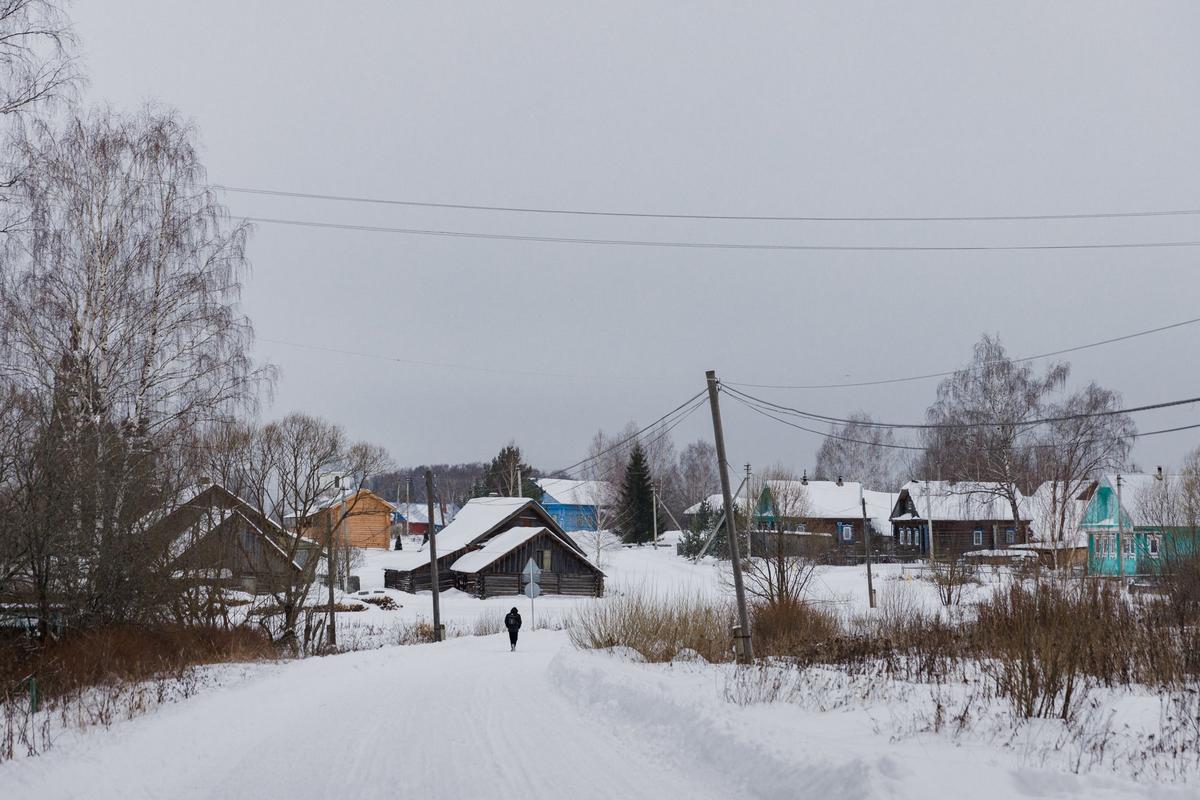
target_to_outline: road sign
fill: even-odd
[[[541,569],[534,560],[530,558],[521,574],[527,582],[522,594],[529,598],[531,602],[530,614],[531,620],[530,622],[531,628],[534,627],[534,615],[533,600],[542,593],[538,581],[542,573]]]
[[[531,557],[527,563],[522,573],[525,578],[533,582],[537,582],[542,573],[541,569]]]
[[[540,585],[534,581],[530,581],[526,586],[523,592],[524,595],[532,600],[541,594]]]

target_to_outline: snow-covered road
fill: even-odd
[[[671,769],[670,760],[654,757],[673,744],[640,740],[587,717],[552,684],[546,667],[567,641],[561,631],[523,634],[519,651],[511,654],[505,636],[456,639],[440,645],[392,648],[274,665],[244,682],[205,693],[132,721],[66,741],[43,756],[0,766],[0,798],[89,798],[287,798],[297,800],[308,798],[573,798],[729,798],[738,794],[707,771]]]

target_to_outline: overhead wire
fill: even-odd
[[[965,245],[909,245],[805,244],[734,242],[703,242],[680,240],[653,240],[496,233],[441,229],[382,226],[254,216],[233,215],[244,221],[276,225],[435,237],[545,243],[662,248],[808,252],[998,252],[1184,248],[1200,247],[1200,240],[1120,242],[1053,244]]]
[[[785,389],[806,390],[861,387],[904,383],[950,376],[963,372],[973,372],[998,363],[1022,363],[1072,353],[1200,323],[1200,316],[1190,319],[1089,343],[1017,358],[988,361],[978,365],[972,365],[958,369],[898,378],[883,379],[838,383],[814,384],[768,384],[728,381],[723,381],[724,385],[751,388]]]
[[[1009,425],[1022,428],[1030,428],[1049,423],[1144,412],[1200,403],[1200,396],[1118,409],[1112,409],[1006,422],[926,423],[901,423],[854,420],[809,412],[778,404],[727,386],[730,393],[759,402],[779,412],[818,422],[837,424],[855,423],[867,427],[893,429],[909,429],[916,430],[993,428],[999,425]]]
[[[825,438],[877,447],[915,451],[925,451],[925,447],[907,444],[888,443],[865,440],[810,428],[776,416],[753,402],[735,395],[731,395],[732,399],[761,415],[782,424]],[[1131,434],[1128,438],[1136,439],[1165,434],[1200,429],[1200,423],[1158,429]],[[1035,449],[1047,449],[1091,443],[1102,440],[1095,439],[1082,442],[1042,443],[1033,443],[1028,446]],[[997,449],[985,447],[981,449]]]

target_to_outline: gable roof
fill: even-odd
[[[817,480],[798,481],[786,480],[767,480],[765,487],[774,496],[784,495],[797,498],[795,506],[803,511],[802,516],[812,519],[847,519],[860,520],[863,515],[862,500],[866,501],[868,518],[879,532],[891,530],[888,524],[895,494],[864,489],[859,482],[845,481],[840,485],[835,481]]]
[[[539,517],[543,526],[555,533],[573,550],[582,556],[586,555],[579,544],[565,534],[549,514],[533,499],[520,497],[482,497],[471,499],[460,509],[451,522],[435,535],[439,563],[446,557],[454,554],[488,537],[491,532],[526,510],[531,510]],[[383,564],[385,568],[408,571],[430,564],[429,544],[425,543],[418,550],[390,551]]]
[[[709,496],[703,500],[685,509],[684,514],[693,515],[699,513],[700,508],[704,501],[708,503],[712,512],[719,513],[724,507],[723,493],[717,493]],[[736,510],[741,511],[746,508],[746,499],[743,493],[732,499]]]
[[[933,521],[1011,520],[1013,515],[1010,505],[1006,499],[999,495],[1003,485],[996,482],[966,481],[914,481],[907,482],[901,489],[891,519],[927,519],[932,516]],[[916,514],[895,514],[899,507],[901,499],[906,495],[912,499],[916,510]],[[1029,520],[1029,514],[1022,496],[1018,490],[1017,497],[1021,520]]]
[[[1023,515],[1031,518],[1030,539],[1037,542],[1054,542],[1060,517],[1063,524],[1062,537],[1060,542],[1063,546],[1074,547],[1086,545],[1086,538],[1081,526],[1088,501],[1079,498],[1087,492],[1075,491],[1068,493],[1071,486],[1061,481],[1045,481],[1037,487],[1033,493],[1024,497],[1022,505]]]
[[[1121,483],[1122,515],[1130,527],[1179,526],[1189,525],[1186,509],[1181,501],[1187,491],[1183,477],[1178,475],[1165,475],[1160,479],[1155,474],[1143,473],[1123,474],[1119,475]],[[1088,527],[1117,527],[1115,494],[1118,475],[1103,475],[1098,484],[1108,492],[1097,491],[1090,500],[1085,513]],[[1097,513],[1107,501],[1107,518],[1097,519]]]
[[[492,564],[514,549],[542,534],[548,535],[573,551],[568,541],[570,537],[562,536],[545,527],[517,526],[497,534],[486,541],[481,548],[468,552],[457,559],[450,568],[456,572],[474,573]],[[586,557],[580,555],[580,560],[599,571]]]
[[[538,478],[536,483],[548,497],[543,497],[543,501],[567,505],[600,506],[609,504],[614,494],[613,485],[604,481],[549,478]]]
[[[428,511],[426,503],[391,503],[396,515],[401,519],[406,519],[411,523],[424,524],[428,522]],[[447,523],[447,519],[453,520],[459,508],[453,504],[447,504],[444,512],[440,505],[435,503],[434,508],[434,516],[438,525],[444,527]]]

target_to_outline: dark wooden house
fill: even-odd
[[[911,481],[901,489],[891,513],[891,520],[894,554],[899,559],[925,558],[930,556],[930,525],[932,521],[932,550],[934,558],[959,557],[969,553],[982,555],[1029,543],[1030,521],[1019,496],[1018,501],[1022,510],[1015,519],[1009,502],[1004,498],[998,485],[979,482]]]
[[[240,589],[251,592],[269,592],[287,584],[304,571],[309,559],[320,557],[318,545],[302,540],[295,542],[293,533],[287,532],[263,513],[221,485],[209,483],[200,485],[186,493],[150,529],[151,540],[158,542],[173,576],[178,580]]]
[[[531,557],[543,571],[539,583],[543,593],[599,596],[603,594],[604,574],[590,562],[582,549],[537,502],[527,498],[487,497],[473,499],[463,506],[449,525],[436,535],[440,589],[457,588],[480,597],[517,594],[523,589],[521,573]],[[418,550],[394,552],[389,566],[384,569],[385,586],[407,592],[427,591],[432,585],[429,548],[425,545]]]

